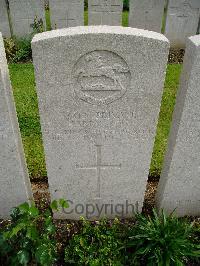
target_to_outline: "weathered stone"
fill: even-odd
[[[51,25],[53,29],[71,27],[84,25],[84,0],[50,0],[49,3],[50,7],[51,21]]]
[[[158,189],[157,198],[157,205],[160,209],[162,208],[169,213],[175,210],[175,212],[178,216],[191,215],[191,216],[200,215],[200,164],[199,162],[200,146],[200,95],[200,36],[189,37],[184,62],[184,68],[174,113],[172,127],[169,140],[168,149],[165,160],[164,167]]]
[[[34,28],[34,23],[36,27],[43,24],[43,28],[45,29],[46,22],[45,17],[45,15],[44,0],[9,0],[10,14],[12,25],[13,34],[18,37],[23,37],[33,32]]]
[[[185,48],[186,39],[190,36],[194,35],[197,33],[200,14],[200,1],[198,0],[169,0],[167,16],[166,23],[165,36],[170,40],[170,44],[172,48]]]
[[[120,26],[122,22],[122,17],[123,1],[121,0],[88,0],[88,25],[103,25]]]
[[[9,37],[11,36],[10,29],[9,21],[8,16],[7,5],[5,0],[0,0],[0,32],[2,33],[3,37]]]
[[[10,209],[30,199],[32,199],[32,195],[26,167],[20,135],[18,125],[17,119],[11,87],[9,77],[5,53],[3,43],[2,35],[0,33],[0,148],[0,201],[0,218],[8,218],[9,216]]]
[[[129,18],[129,26],[137,28],[140,28],[152,31],[161,32],[163,14],[164,12],[165,0],[130,0],[129,5],[130,5]]]
[[[142,209],[154,140],[162,93],[169,44],[166,38],[161,34],[131,28],[100,26],[77,27],[38,34],[33,39],[32,46],[44,143],[45,147],[49,186],[52,199],[67,198],[70,202],[70,213],[60,213],[55,217],[77,219],[82,215],[91,218],[105,215],[111,218],[120,213],[124,207],[124,216],[131,216],[133,210],[130,205],[126,212],[126,204],[132,204],[138,211]],[[88,214],[87,206],[92,213]],[[99,207],[102,213],[98,214]]]

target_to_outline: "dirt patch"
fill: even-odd
[[[185,55],[185,50],[183,49],[170,49],[170,51],[168,59],[168,63],[171,64],[181,64],[183,63],[184,53]]]

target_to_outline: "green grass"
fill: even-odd
[[[39,116],[37,99],[35,87],[33,64],[10,64],[9,67],[11,79],[14,95],[18,117],[25,152],[29,173],[30,177],[33,178],[46,177],[46,171],[45,164],[40,125]]]
[[[166,77],[164,90],[160,112],[155,141],[154,147],[151,164],[150,173],[151,176],[159,176],[161,172],[164,156],[167,144],[167,141],[169,133],[172,117],[173,112],[176,99],[176,96],[179,82],[180,74],[182,66],[173,64],[175,65],[170,64],[167,69],[167,73]]]
[[[44,153],[42,142],[37,99],[35,88],[34,73],[33,66],[30,62],[29,64],[10,64],[9,67],[16,105],[19,123],[23,141],[26,158],[30,176],[32,180],[39,178],[46,177],[46,173]],[[160,174],[167,142],[173,110],[175,102],[176,94],[179,81],[179,77],[181,69],[181,65],[168,65],[167,73],[164,92],[162,102],[155,143],[151,165],[150,174],[152,176],[157,176]]]
[[[45,11],[46,21],[46,29],[47,31],[51,30],[51,24],[50,15],[50,11],[48,10]]]
[[[122,16],[122,24],[124,27],[128,27],[128,22],[129,12],[127,11],[123,11]]]

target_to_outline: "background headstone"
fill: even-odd
[[[63,28],[69,27],[80,26],[84,25],[84,0],[49,0],[51,19],[51,25],[52,29]]]
[[[130,0],[129,3],[129,26],[137,28],[140,28],[152,31],[161,32],[163,15],[164,11],[165,4],[165,0]]]
[[[127,201],[141,212],[146,187],[161,99],[169,46],[167,39],[161,34],[136,29],[119,27],[95,26],[91,27],[77,27],[40,34],[36,35],[32,42],[33,55],[42,127],[45,150],[50,191],[52,199],[66,198],[72,202],[74,211],[70,214],[61,213],[56,217],[76,219],[86,215],[86,205],[91,204],[97,204],[100,208],[105,205],[113,204],[113,213],[108,208],[106,215],[111,218],[119,214],[115,206],[122,205],[125,211]],[[130,207],[124,216],[132,216],[132,208]],[[85,213],[80,212],[81,205],[84,206]],[[93,212],[93,217],[99,214]],[[79,210],[75,213],[75,208]]]
[[[0,148],[0,203],[0,218],[8,218],[9,216],[10,209],[32,198],[32,194],[24,157],[23,149],[21,141],[17,119],[11,87],[9,77],[5,53],[3,43],[2,35],[0,33]]]
[[[186,38],[196,34],[197,33],[200,14],[200,1],[198,0],[169,0],[168,7],[167,15],[165,32],[165,36],[169,39],[170,43],[171,48],[185,48]]]
[[[3,37],[9,37],[11,36],[10,29],[9,21],[8,16],[7,5],[5,0],[0,0],[0,32],[2,33]]]
[[[9,0],[10,14],[11,21],[12,25],[13,34],[18,37],[23,37],[33,32],[33,27],[35,18],[38,22],[42,20],[43,25],[45,30],[46,22],[45,15],[44,0]]]
[[[200,215],[200,70],[200,36],[189,37],[187,45],[181,82],[177,98],[168,147],[168,149],[165,160],[164,167],[158,189],[157,200],[157,205],[160,209],[162,208],[169,213],[175,210],[175,213],[179,216],[189,215],[192,216]]]
[[[88,25],[103,25],[120,26],[122,22],[122,18],[123,2],[122,0],[88,0]]]

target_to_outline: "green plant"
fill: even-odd
[[[116,218],[112,225],[111,225],[105,220],[98,222],[93,223],[83,220],[83,226],[81,231],[79,234],[75,234],[69,243],[65,250],[65,262],[68,264],[75,265],[106,266],[107,265],[124,265],[125,256],[121,247],[123,246],[123,233],[120,229],[120,223]]]
[[[44,24],[42,19],[38,19],[37,16],[34,18],[34,22],[35,23],[31,24],[31,26],[33,30],[32,34],[31,34],[32,36],[38,33],[40,33],[44,31]]]
[[[11,38],[5,38],[4,41],[4,45],[6,53],[7,60],[10,62],[14,57],[16,53],[17,49],[15,41]]]
[[[13,210],[11,216],[11,222],[7,225],[5,229],[0,231],[0,257],[4,265],[26,265],[30,262],[35,262],[41,265],[51,265],[55,262],[57,257],[56,248],[55,233],[56,229],[53,223],[52,214],[52,209],[58,210],[58,208],[68,208],[67,202],[61,199],[61,200],[52,202],[51,208],[46,210],[44,213],[40,213],[39,209],[35,205],[34,203],[29,204],[27,203],[22,204],[18,207]]]
[[[160,215],[157,215],[156,211],[154,210],[152,219],[150,216],[146,217],[143,215],[138,215],[136,224],[130,231],[130,235],[129,240],[127,246],[133,249],[131,256],[132,265],[136,265],[143,261],[145,262],[145,265],[157,265],[161,266],[180,265],[185,265],[184,262],[189,258],[200,258],[200,246],[195,241],[194,228],[193,224],[189,223],[185,220],[181,220],[177,218],[172,214],[167,217],[163,211]]]
[[[27,38],[15,39],[16,52],[11,61],[16,63],[17,62],[21,62],[28,61],[32,59],[31,40],[31,37]]]
[[[32,29],[33,29],[32,33],[27,36],[24,38],[14,38],[16,37],[4,39],[4,42],[7,59],[10,62],[16,63],[19,62],[23,62],[32,60],[32,55],[31,42],[32,38],[35,34],[40,33],[44,31],[43,21],[40,19],[39,21],[36,16],[33,24],[31,24]]]
[[[127,11],[129,10],[129,0],[123,0],[123,9]]]

